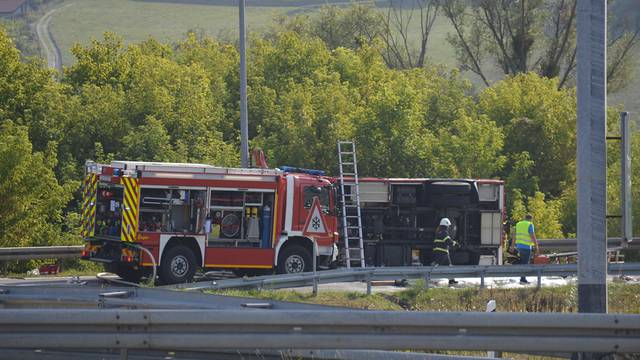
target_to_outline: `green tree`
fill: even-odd
[[[170,137],[163,124],[152,116],[148,116],[144,124],[137,127],[123,138],[123,145],[118,157],[125,159],[141,161],[175,161],[175,155],[172,147],[170,143]]]
[[[63,135],[60,119],[63,119],[65,115],[62,106],[65,100],[61,90],[61,86],[52,79],[52,73],[42,67],[42,61],[31,59],[21,63],[20,53],[1,26],[0,28],[0,123],[9,118],[17,124],[26,126],[29,132],[30,139],[36,150],[41,151],[45,149],[50,141],[59,141]]]
[[[105,154],[133,155],[137,157],[211,163],[218,165],[236,165],[238,158],[234,145],[225,143],[222,130],[227,124],[224,93],[224,79],[218,78],[214,81],[208,76],[216,71],[207,72],[200,63],[217,45],[213,43],[199,43],[192,35],[178,46],[179,56],[170,48],[151,39],[141,44],[125,46],[120,38],[107,32],[103,41],[93,41],[89,47],[77,46],[72,50],[79,60],[65,72],[65,81],[72,86],[76,103],[75,118],[69,122],[71,130],[78,134],[72,142],[82,142],[76,147],[77,160],[96,153],[94,146],[98,139]],[[135,142],[137,131],[154,130],[145,138]],[[143,149],[134,150],[134,146],[143,146],[147,149],[166,153],[142,154]],[[165,143],[161,127],[169,137],[169,144]],[[150,118],[155,120],[149,123]]]
[[[549,196],[556,197],[560,195],[565,186],[570,185],[573,175],[571,165],[575,157],[575,140],[576,109],[575,91],[566,89],[558,89],[557,80],[548,79],[529,73],[507,78],[482,92],[479,99],[480,111],[502,127],[505,135],[504,153],[512,161],[506,165],[505,170],[501,175],[505,179],[518,168],[525,164],[516,164],[519,154],[527,152],[530,159],[519,159],[527,162],[527,166],[531,165],[530,175],[536,177],[541,191]],[[533,191],[535,186],[521,189]],[[530,196],[534,194],[529,192],[524,195]]]
[[[546,238],[563,238],[562,227],[560,221],[561,216],[560,211],[561,205],[559,200],[545,200],[545,196],[542,192],[537,192],[531,197],[522,196],[518,190],[513,191],[514,196],[511,217],[513,223],[523,220],[526,214],[531,214],[533,217],[533,222],[535,226],[536,237],[539,239]]]
[[[533,174],[532,171],[534,167],[534,162],[530,157],[528,152],[524,151],[522,152],[513,154],[509,160],[512,165],[511,170],[506,179],[509,188],[516,189],[520,189],[526,194],[532,194],[539,190],[538,185],[539,181],[538,177]]]
[[[291,31],[309,37],[318,37],[331,49],[345,48],[356,50],[363,46],[373,46],[389,67],[402,69],[421,68],[427,64],[428,44],[432,29],[437,18],[439,9],[439,2],[427,0],[389,0],[379,1],[375,4],[355,3],[348,7],[333,5],[325,5],[312,15],[304,14],[293,17],[282,16],[277,19],[276,24],[271,31],[271,37],[283,31]],[[416,32],[417,27],[421,30]]]
[[[503,134],[501,130],[495,123],[484,116],[475,118],[463,115],[454,121],[450,129],[443,128],[439,129],[439,148],[436,156],[440,165],[450,167],[450,171],[435,172],[434,176],[447,176],[465,178],[491,178],[502,169],[506,159],[501,153],[503,145]]]
[[[58,244],[62,237],[61,228],[63,221],[63,210],[71,198],[71,189],[76,184],[60,185],[56,179],[53,169],[56,164],[55,143],[50,144],[47,153],[33,152],[26,127],[15,125],[12,121],[6,120],[0,127],[0,199],[3,205],[0,209],[0,247],[15,246],[39,246]]]

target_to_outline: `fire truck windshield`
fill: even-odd
[[[318,186],[305,186],[303,192],[304,190],[304,207],[308,209],[312,206],[314,196],[315,197],[319,197],[320,204],[323,210],[328,210],[329,206],[330,189],[326,187]]]

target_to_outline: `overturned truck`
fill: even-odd
[[[366,266],[396,266],[429,265],[431,261],[433,242],[436,228],[441,218],[448,217],[452,223],[452,237],[460,243],[460,247],[451,254],[452,263],[460,265],[491,264],[501,264],[501,246],[503,235],[502,231],[505,212],[504,182],[499,180],[445,179],[430,179],[360,178],[359,182],[360,204],[363,243]],[[355,193],[355,185],[346,178],[344,187],[346,195]],[[354,195],[346,199],[355,199]]]

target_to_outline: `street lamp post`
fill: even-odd
[[[241,165],[244,169],[249,167],[248,138],[248,118],[247,95],[247,80],[246,57],[246,38],[245,15],[245,0],[239,0],[239,31],[240,37],[239,41],[240,61],[240,121],[241,137],[240,141]]]

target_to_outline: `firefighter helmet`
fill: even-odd
[[[451,221],[447,218],[442,218],[439,225],[441,226],[445,226],[447,227],[451,226]]]

